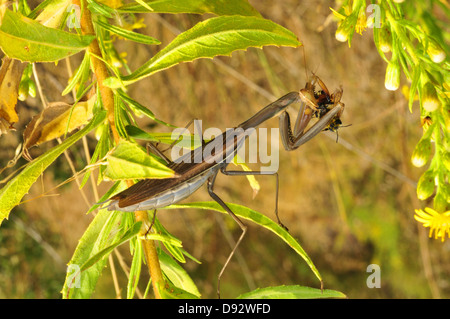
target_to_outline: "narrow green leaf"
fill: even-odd
[[[150,5],[145,2],[146,1],[140,0],[135,0],[135,2],[142,6],[147,10],[151,12],[155,11],[150,7]]]
[[[54,8],[58,8],[61,4],[62,3],[69,3],[70,0],[45,0],[41,2],[40,2],[38,6],[34,8],[32,12],[27,15],[31,19],[35,19],[39,15],[37,14],[42,14],[46,16],[48,12],[49,14],[53,13],[53,14],[58,11],[58,10]]]
[[[169,178],[174,176],[173,170],[169,169],[154,156],[145,152],[139,145],[125,140],[121,140],[112,153],[107,157],[108,165],[104,175],[113,180],[141,178]]]
[[[91,159],[89,165],[93,165],[98,160],[102,159],[112,147],[111,145],[109,133],[109,125],[104,124],[96,130],[96,134],[99,134],[100,136],[94,151],[91,156]],[[88,168],[80,184],[80,189],[82,189],[87,182],[93,169],[94,168]],[[102,168],[105,166],[100,165],[99,170],[99,174],[101,176],[103,172]],[[102,176],[97,177],[99,178],[99,180]]]
[[[346,295],[338,291],[325,289],[324,290],[302,286],[296,285],[291,285],[289,286],[280,286],[263,288],[259,288],[255,290],[241,295],[236,298],[239,299],[306,299],[329,298],[346,298]]]
[[[128,40],[140,43],[151,45],[157,45],[162,43],[158,40],[152,37],[124,29],[117,26],[106,23],[98,19],[95,23],[106,30],[110,32],[120,36]]]
[[[118,226],[121,220],[122,212],[110,212],[105,209],[98,212],[82,236],[68,265],[68,270],[62,292],[62,297],[75,299],[90,298],[95,289],[96,284],[106,263],[106,259],[101,260],[85,271],[81,271],[82,266],[93,256],[112,243],[119,234],[115,232],[116,236],[111,237],[112,230]]]
[[[91,267],[106,256],[107,256],[117,247],[130,239],[138,234],[140,230],[142,223],[143,222],[136,222],[131,228],[127,230],[123,236],[118,240],[112,244],[106,247],[94,255],[90,258],[81,266],[80,271],[82,272],[90,268]]]
[[[114,120],[116,127],[118,133],[121,138],[126,138],[128,137],[125,130],[125,126],[131,124],[131,120],[126,108],[121,99],[116,95],[114,95]]]
[[[289,232],[266,216],[262,214],[244,206],[235,204],[227,203],[228,207],[239,217],[249,220],[271,231],[288,244],[297,254],[303,258],[318,279],[322,281],[321,275],[310,258],[297,241]],[[227,212],[216,202],[208,201],[210,202],[198,202],[192,203],[171,205],[163,209],[195,208],[198,209],[213,210],[227,214]]]
[[[194,295],[199,298],[201,295],[197,287],[194,282],[185,270],[175,261],[166,253],[162,250],[158,248],[158,254],[161,265],[162,270],[165,275],[170,281],[173,285],[186,291]]]
[[[417,89],[418,91],[418,86],[422,71],[421,73],[421,71],[422,69],[419,64],[418,66],[414,68],[412,76],[412,81],[410,86],[409,95],[409,100],[408,104],[410,112],[412,113],[412,107],[414,100]]]
[[[122,90],[118,90],[117,92],[121,100],[125,103],[132,109],[135,114],[139,114],[139,113],[143,114],[149,118],[159,123],[169,127],[177,127],[175,126],[167,123],[161,120],[157,119],[153,113],[146,107],[142,105],[130,97],[124,92]]]
[[[87,214],[91,213],[93,211],[99,207],[105,202],[114,194],[119,192],[127,188],[126,184],[125,183],[121,181],[118,181],[114,183],[114,184],[99,200],[99,202],[95,204],[88,210]]]
[[[94,36],[83,36],[47,27],[34,20],[28,18],[6,9],[0,28],[0,46],[5,54],[10,57],[23,61],[34,62],[53,62],[74,54],[86,48],[94,38]]]
[[[123,77],[122,81],[125,85],[133,83],[152,74],[171,67],[182,62],[190,62],[200,58],[212,58],[218,55],[230,55],[233,51],[240,50],[244,50],[250,47],[256,47],[260,48],[265,45],[286,46],[296,47],[301,45],[294,34],[290,31],[272,21],[257,17],[233,16],[224,16],[213,18],[199,23],[192,28],[176,37],[171,43],[159,52],[141,67],[131,74]],[[119,79],[106,81],[106,84],[115,88]]]
[[[42,6],[40,10],[42,10],[39,15],[35,18],[35,20],[44,26],[57,29],[61,27],[64,17],[68,12],[68,7],[72,2],[69,0],[53,0]],[[34,11],[27,15],[30,19],[34,19],[33,17],[35,11]]]
[[[169,282],[168,281],[164,287],[159,287],[158,285],[158,289],[162,298],[165,299],[199,299],[199,297],[184,290],[175,286]]]
[[[83,80],[86,76],[86,74],[89,74],[90,66],[90,58],[88,53],[87,51],[80,65],[71,79],[67,86],[61,94],[63,96],[72,91],[72,90],[77,84],[78,83],[83,84],[82,78]]]
[[[154,233],[150,233],[145,236],[145,239],[151,240],[156,241],[154,240],[160,241],[165,244],[169,244],[176,247],[182,247],[182,244],[180,240],[174,237],[169,234],[162,234]]]
[[[175,0],[157,0],[155,1],[145,2],[150,5],[150,9],[142,4],[136,3],[130,3],[118,8],[118,12],[137,13],[151,12],[156,13],[168,13],[172,14],[183,13],[188,13],[199,14],[212,13],[218,15],[231,15],[254,16],[260,16],[259,12],[250,5],[247,0],[221,0],[217,1],[205,0],[185,0],[181,1]]]
[[[379,54],[383,59],[386,63],[389,63],[389,61],[386,57],[383,51],[381,50],[380,45],[380,28],[373,28],[373,32],[374,42],[376,46],[377,50]]]
[[[173,133],[149,133],[144,131],[136,126],[129,125],[125,128],[128,135],[136,139],[152,142],[165,144],[170,145],[178,139],[178,141],[175,145],[181,148],[193,149],[194,143],[199,143],[199,139],[196,139],[194,135],[188,134],[183,134],[181,138],[178,133],[173,136]],[[206,143],[209,140],[205,140]]]
[[[183,255],[184,251],[185,252],[183,248],[182,249],[181,240],[179,245],[173,245],[168,241],[163,241],[163,243],[169,253],[177,260],[182,263],[185,263],[185,259]],[[155,229],[155,233],[159,233],[164,235],[165,236],[170,238],[171,237],[178,241],[180,241],[179,240],[168,232],[163,225],[159,222],[158,218],[155,218],[154,229]]]
[[[138,127],[131,125],[129,125],[125,127],[125,128],[128,135],[133,138],[148,141],[155,142],[159,142],[163,143],[161,140],[157,139],[153,136],[153,134],[148,133]],[[170,140],[171,133],[164,133],[164,140]],[[169,144],[171,143],[167,143],[165,144]]]
[[[134,251],[132,263],[130,269],[127,287],[127,299],[132,299],[134,296],[140,276],[142,263],[142,255],[143,251],[141,241],[137,241],[136,247]]]
[[[28,191],[31,186],[48,166],[68,148],[85,135],[101,123],[106,118],[106,112],[102,111],[95,115],[91,122],[81,130],[69,137],[65,141],[31,162],[16,176],[7,183],[0,191],[0,226],[4,218],[7,218],[12,208],[19,204],[24,195],[28,193]]]
[[[87,0],[88,4],[88,9],[91,11],[101,15],[107,18],[111,18],[115,16],[113,15],[116,15],[116,11],[108,6],[102,3],[91,0]]]

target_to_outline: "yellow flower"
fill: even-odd
[[[414,217],[417,221],[423,223],[423,227],[430,227],[429,237],[431,238],[434,230],[435,235],[435,239],[441,237],[443,242],[447,232],[450,239],[450,211],[445,211],[447,212],[441,214],[430,208],[426,206],[425,211],[421,210],[415,210],[416,214]]]
[[[362,31],[363,33],[366,29],[367,25],[367,18],[364,11],[361,11],[358,16],[357,23],[355,29],[355,30],[358,34],[362,35]]]
[[[145,28],[146,26],[146,24],[144,22],[144,18],[141,18],[139,19],[130,26],[131,31],[132,30],[136,29]]]

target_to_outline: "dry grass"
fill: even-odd
[[[283,220],[311,257],[324,278],[325,288],[340,290],[352,298],[404,298],[449,297],[448,244],[427,240],[424,231],[418,229],[413,218],[414,209],[422,205],[416,200],[414,183],[421,172],[410,165],[410,155],[421,133],[417,111],[409,113],[406,101],[400,92],[388,92],[384,87],[385,64],[378,55],[373,43],[370,28],[361,36],[355,35],[351,47],[334,39],[335,23],[326,25],[329,1],[302,1],[264,2],[252,1],[253,5],[266,17],[292,30],[304,44],[304,49],[267,47],[261,52],[255,49],[209,60],[199,60],[164,71],[131,87],[130,95],[148,107],[162,120],[182,126],[194,118],[202,119],[204,127],[217,127],[223,129],[237,125],[272,100],[253,87],[257,86],[277,97],[305,86],[307,71],[314,71],[332,91],[340,86],[344,89],[343,102],[347,105],[342,120],[351,126],[339,129],[339,143],[335,143],[335,135],[322,134],[296,152],[280,152],[280,213]],[[250,231],[239,250],[245,265],[233,261],[222,279],[222,296],[231,298],[252,288],[284,284],[296,284],[319,287],[319,283],[303,261],[286,245],[263,229],[250,225]],[[181,239],[186,250],[202,261],[201,266],[189,261],[185,266],[205,297],[215,297],[216,275],[231,250],[220,227],[223,223],[236,239],[240,230],[229,218],[205,211],[171,211],[159,211],[158,216],[167,229]],[[68,261],[89,220],[85,213],[87,207],[73,182],[69,187],[58,189],[59,196],[42,198],[23,205],[15,213],[30,227],[37,229],[55,247],[64,261]],[[22,230],[9,220],[3,224],[0,238],[2,245],[0,269],[8,268],[12,273],[6,285],[0,285],[0,297],[57,297],[64,274],[64,267],[54,266],[51,257],[44,252],[30,262],[41,264],[44,269],[18,274],[6,266],[12,256],[23,257],[10,246],[11,240],[18,245],[27,241],[18,239]],[[224,200],[248,206],[273,218],[275,179],[260,176],[261,190],[254,200],[245,177],[231,177],[219,176],[215,189]],[[161,21],[183,31],[202,18],[166,15],[157,20],[150,15],[146,17],[147,33],[160,39],[165,46],[175,36]],[[135,68],[152,55],[156,49],[121,43],[131,67]],[[381,266],[381,289],[368,289],[366,268],[371,262]],[[52,76],[60,83],[65,83],[67,76],[64,67],[47,65],[42,70],[43,76]],[[106,270],[101,278],[96,297],[114,297]],[[10,278],[38,283],[19,291],[11,289]],[[49,172],[44,175],[43,184],[47,190],[58,183]],[[43,283],[39,276],[55,267],[57,275]],[[189,201],[209,200],[207,192],[201,189]],[[80,146],[79,154],[72,152],[73,157],[81,169],[83,157]],[[41,194],[42,186],[37,182],[30,196]],[[237,71],[246,82],[234,77],[227,68]],[[47,82],[49,99],[59,97],[51,95],[52,82]],[[58,166],[69,172],[64,160],[60,158]],[[88,200],[95,201],[87,185]],[[158,131],[165,130],[160,126],[146,129]],[[267,127],[276,127],[279,123],[274,120]],[[98,192],[103,193],[108,186],[103,184]]]

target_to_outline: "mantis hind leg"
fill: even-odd
[[[238,247],[245,235],[247,230],[247,226],[239,219],[225,203],[214,191],[214,184],[217,173],[208,179],[208,191],[210,196],[230,215],[235,221],[239,226],[241,228],[242,232],[235,245],[232,250],[218,275],[217,290],[217,295],[220,300],[220,282],[221,278],[231,259],[234,255]]]
[[[262,171],[238,171],[230,170],[232,171],[225,170],[225,167],[221,169],[221,172],[226,175],[235,176],[259,175],[270,175],[275,176],[276,180],[276,184],[275,205],[275,213],[277,220],[278,224],[286,230],[288,231],[288,229],[281,221],[279,217],[278,210],[279,178],[278,173],[276,172]]]

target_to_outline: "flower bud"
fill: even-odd
[[[19,85],[18,95],[18,99],[21,101],[25,101],[28,96],[29,88],[29,80],[27,79],[23,80],[22,80]]]
[[[432,61],[436,63],[439,63],[445,60],[446,56],[446,54],[444,50],[442,48],[435,40],[431,39],[429,39],[427,50],[427,52],[429,55]]]
[[[422,98],[422,105],[424,109],[428,112],[432,112],[439,108],[440,104],[436,91],[434,87],[431,82],[427,82],[424,87],[423,89]]]
[[[433,171],[434,170],[428,170],[421,176],[418,182],[417,189],[417,195],[418,199],[423,200],[427,199],[428,198],[433,194],[435,187],[435,175]]]
[[[358,14],[355,10],[353,13],[348,16],[343,20],[341,22],[335,34],[336,39],[341,42],[344,42],[350,39],[350,41],[353,35],[357,21],[358,17]]]
[[[434,198],[433,201],[433,205],[436,211],[447,211],[445,210],[449,207],[448,198],[446,198],[443,192],[438,192]]]
[[[395,60],[391,60],[388,64],[388,65],[386,69],[385,84],[386,89],[393,91],[397,90],[399,88],[400,82],[400,67],[399,63]]]
[[[430,139],[426,138],[422,139],[421,139],[414,149],[411,159],[412,164],[417,167],[421,167],[425,165],[429,159],[431,154],[431,150],[432,148]]]
[[[385,53],[390,52],[392,47],[392,37],[390,31],[386,28],[384,27],[380,29],[379,38],[379,46],[381,51]]]
[[[109,62],[111,65],[117,68],[121,68],[123,66],[120,60],[121,59],[119,59],[114,55],[113,54],[111,58],[110,56]]]
[[[29,80],[28,83],[29,87],[28,89],[28,93],[32,98],[36,97],[36,87],[35,83],[31,80]]]

